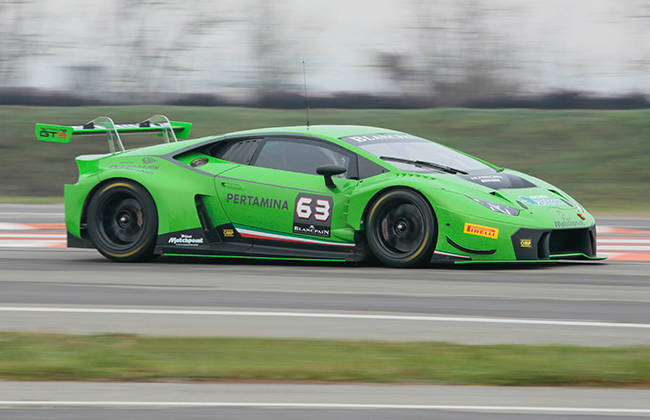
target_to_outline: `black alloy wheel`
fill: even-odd
[[[437,226],[434,214],[426,200],[420,194],[408,189],[399,189],[389,191],[375,199],[371,204],[366,219],[366,238],[373,255],[384,264],[394,267],[413,267],[423,265],[430,261],[436,243],[437,233]]]
[[[101,186],[93,196],[89,204],[87,217],[89,237],[101,254],[114,261],[139,261],[152,259],[157,234],[158,218],[154,202],[150,195],[142,186],[127,180],[115,180]]]

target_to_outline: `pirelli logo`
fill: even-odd
[[[472,224],[468,223],[465,223],[463,232],[468,234],[490,238],[497,239],[499,233],[499,229],[485,226]]]

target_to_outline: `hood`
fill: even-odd
[[[476,199],[511,207],[520,211],[517,216],[507,216],[517,219],[519,223],[526,222],[542,223],[550,228],[575,228],[589,226],[594,223],[592,216],[574,199],[558,188],[540,179],[512,170],[479,174],[456,175],[446,174],[441,176],[437,174],[436,179],[444,180],[445,188],[462,195]],[[501,217],[499,213],[494,213],[496,217]]]

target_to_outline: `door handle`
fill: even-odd
[[[241,190],[243,189],[241,185],[236,183],[224,182],[222,181],[221,183],[223,187],[237,190]]]

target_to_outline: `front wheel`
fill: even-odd
[[[435,217],[431,208],[424,198],[414,191],[406,189],[397,189],[388,192],[378,197],[370,206],[366,219],[366,239],[372,254],[383,264],[394,267],[414,267],[427,263],[430,259],[436,244],[437,232],[437,226]]]
[[[88,208],[87,219],[89,237],[99,252],[111,260],[124,262],[148,260],[152,258],[157,235],[158,221],[156,207],[149,193],[141,185],[125,180],[116,180],[104,185],[93,195]]]

